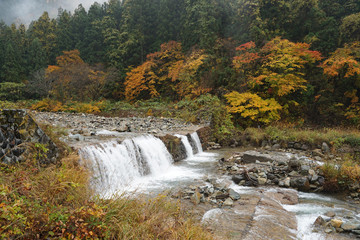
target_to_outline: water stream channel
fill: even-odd
[[[116,141],[105,142],[84,147],[79,150],[81,158],[91,167],[93,174],[93,178],[92,183],[99,194],[106,198],[111,198],[115,194],[119,194],[129,192],[134,192],[146,193],[150,195],[155,195],[169,189],[179,188],[193,184],[206,184],[205,179],[214,178],[221,180],[226,180],[230,177],[217,175],[217,165],[218,159],[222,158],[227,152],[223,150],[219,151],[204,152],[201,147],[200,141],[196,133],[193,133],[190,140],[187,136],[179,135],[175,135],[181,139],[185,147],[187,158],[179,162],[174,163],[170,154],[161,140],[151,135],[147,135],[139,136],[124,140],[120,143]],[[318,216],[324,216],[325,213],[331,211],[339,213],[343,216],[360,220],[359,207],[349,203],[339,198],[313,193],[306,193],[298,192],[299,204],[293,205],[288,205],[282,204],[283,208],[288,211],[296,213],[297,226],[296,239],[335,239],[321,232],[313,231],[313,223]],[[251,187],[243,187],[233,184],[230,186],[241,195],[245,194],[250,195],[260,189]],[[204,214],[203,220],[214,213],[223,211],[217,207]],[[239,208],[233,213],[241,215],[241,208]],[[271,187],[263,187],[265,191],[271,191]],[[191,140],[196,147],[196,150],[190,143]],[[259,235],[259,239],[267,239],[266,236],[260,237]],[[348,239],[345,235],[344,239]]]

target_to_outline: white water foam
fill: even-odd
[[[99,144],[100,145],[89,146],[79,150],[81,158],[90,161],[92,172],[93,170],[93,184],[98,191],[101,192],[107,191],[114,192],[120,188],[127,186],[133,181],[147,174],[156,175],[165,172],[171,166],[172,158],[162,141],[150,135],[146,135],[130,139],[126,139],[120,144],[115,141],[108,142]]]
[[[203,151],[202,147],[201,142],[197,133],[198,132],[195,132],[191,134],[191,137],[192,139],[195,143],[198,150],[198,153],[202,153]]]
[[[190,157],[174,165],[170,154],[161,140],[150,135],[147,135],[124,140],[121,144],[115,141],[108,142],[83,148],[79,150],[80,155],[83,160],[88,160],[93,173],[92,183],[99,194],[106,198],[111,197],[115,194],[121,194],[125,192],[137,191],[143,193],[159,193],[164,190],[179,185],[192,182],[196,179],[202,179],[213,167],[217,154],[209,153],[190,154],[190,149],[186,149]]]
[[[183,135],[175,134],[176,137],[180,138],[185,147],[187,156],[187,158],[189,158],[193,157],[194,153],[193,154],[193,150],[189,141],[187,137]]]

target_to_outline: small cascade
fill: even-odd
[[[198,153],[202,153],[203,151],[202,147],[201,142],[197,133],[198,132],[195,132],[190,135],[194,143],[195,142],[196,144],[196,148],[197,146]]]
[[[183,135],[175,134],[176,137],[180,138],[185,147],[186,151],[187,158],[193,157],[194,155],[194,153],[191,145],[187,137]]]
[[[109,191],[112,192],[116,192],[117,190],[125,187],[133,181],[147,175],[155,176],[164,173],[171,165],[173,160],[170,154],[161,140],[150,135],[146,135],[130,139],[126,139],[120,145],[117,141],[108,142],[86,147],[79,150],[81,158],[85,161],[87,160],[93,172],[93,184],[99,192]]]

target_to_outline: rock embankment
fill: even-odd
[[[0,162],[10,164],[21,162],[26,160],[26,154],[24,154],[28,149],[28,143],[39,143],[44,145],[47,150],[46,157],[39,158],[40,164],[55,163],[58,156],[58,148],[44,132],[27,112],[26,110],[1,110],[0,113]]]

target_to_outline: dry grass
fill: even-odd
[[[132,197],[121,196],[108,200],[100,199],[95,196],[88,184],[90,176],[88,170],[81,166],[77,155],[73,154],[63,159],[61,166],[50,166],[46,168],[42,168],[30,160],[20,165],[14,166],[0,165],[0,239],[7,239],[134,239],[212,239],[211,234],[203,229],[200,224],[193,221],[186,212],[182,210],[177,202],[172,202],[163,195],[153,199],[148,199],[142,196]]]

